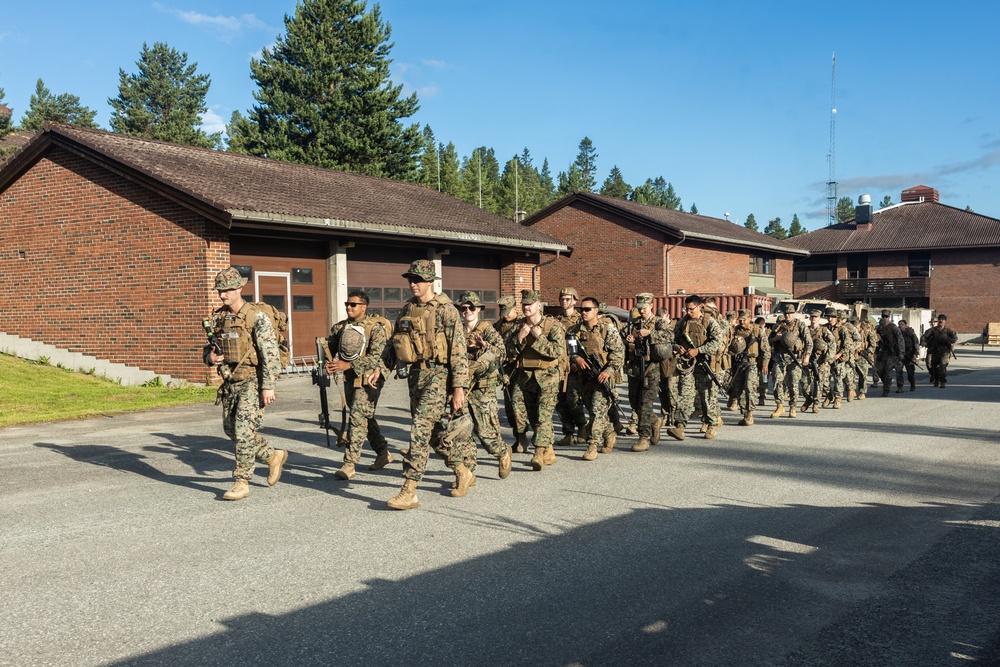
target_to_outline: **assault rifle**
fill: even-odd
[[[318,416],[320,427],[324,428],[326,433],[326,446],[330,448],[330,436],[329,432],[331,427],[329,416],[329,403],[327,390],[331,383],[330,376],[325,365],[327,360],[325,340],[320,337],[316,337],[317,359],[316,366],[312,372],[312,384],[318,386],[320,391],[320,403],[321,411]]]
[[[213,352],[219,355],[223,354],[217,335],[213,329],[211,320],[205,319],[202,323],[207,336],[207,342],[203,349],[203,356],[207,364],[208,361],[208,353]],[[219,375],[223,380],[227,380],[232,376],[228,364],[222,363],[215,367]]]
[[[576,356],[580,357],[587,363],[587,369],[582,371],[588,380],[597,381],[602,370],[602,366],[596,356],[580,346],[574,335],[567,335],[567,346],[569,357]],[[617,393],[610,379],[603,383],[598,382],[598,386],[601,392],[609,401],[611,407],[609,414],[613,421],[620,421],[623,415],[618,402]]]
[[[630,354],[630,360],[638,371],[638,378],[644,378],[646,371],[646,359],[649,355],[649,348],[650,342],[648,337],[644,338],[639,335],[639,331],[642,327],[640,318],[630,318],[628,324],[624,331],[626,336],[632,335],[634,340]]]
[[[716,386],[720,390],[728,397],[729,395],[727,389],[722,385],[714,371],[712,369],[705,355],[700,352],[695,358],[696,366],[700,366]],[[689,335],[685,333],[684,335],[686,343],[690,346],[688,349],[695,349],[699,347],[694,344]]]
[[[816,403],[820,389],[820,374],[816,359],[816,354],[810,356],[810,361],[807,370],[813,378],[812,387],[808,397],[811,402]]]

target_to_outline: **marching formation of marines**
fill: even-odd
[[[770,383],[775,404],[771,419],[842,408],[843,402],[866,399],[869,371],[888,397],[895,377],[896,392],[904,391],[904,372],[911,392],[916,390],[914,371],[921,346],[927,350],[926,363],[934,387],[946,387],[947,369],[957,337],[942,314],[919,340],[904,319],[895,324],[885,309],[877,325],[841,309],[811,310],[807,322],[797,318],[794,306],[787,306],[773,327],[744,309],[722,315],[713,297],[687,296],[680,319],[672,320],[664,309],[654,313],[654,294],[638,294],[627,322],[618,321],[598,300],[567,286],[559,291],[559,312],[549,315],[538,290],[520,290],[520,310],[513,294],[498,299],[499,319],[489,323],[482,318],[484,306],[477,291],[463,292],[454,304],[447,295],[435,293],[436,267],[430,260],[416,260],[403,275],[412,294],[393,323],[367,311],[370,297],[362,290],[351,291],[345,304],[349,317],[333,326],[328,337],[317,339],[324,373],[343,374],[345,423],[337,434],[345,456],[334,477],[348,481],[355,477],[365,439],[377,454],[368,471],[383,469],[394,461],[375,416],[381,389],[390,376],[407,379],[412,421],[409,442],[403,452],[403,486],[386,504],[400,511],[419,507],[416,493],[433,448],[456,476],[449,495],[463,498],[476,483],[477,440],[497,463],[498,477],[505,480],[512,471],[512,454],[532,451],[529,467],[536,472],[556,463],[555,446],[585,445],[581,460],[592,461],[615,450],[619,433],[638,436],[630,451],[643,453],[659,442],[662,430],[677,441],[686,439],[689,422],[698,418],[704,439],[716,439],[724,422],[720,408],[720,391],[729,410],[740,412],[739,426],[753,426],[755,409],[764,404]],[[257,433],[265,406],[274,401],[274,380],[280,367],[274,326],[264,304],[246,304],[238,293],[247,280],[229,268],[215,278],[222,306],[206,325],[210,338],[202,359],[220,370],[225,432],[236,442],[235,487],[222,497],[233,501],[247,497],[255,459],[269,465],[268,484],[277,484],[288,452],[273,449]],[[506,419],[514,434],[513,444],[502,439],[497,390],[502,391]],[[616,386],[625,380],[631,417],[626,425]],[[552,416],[560,418],[562,437],[557,440]]]

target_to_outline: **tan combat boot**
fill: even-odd
[[[705,432],[705,439],[715,439],[717,432],[719,427],[715,424],[709,426]]]
[[[662,428],[666,420],[661,416],[659,416],[654,419],[650,440],[650,445],[657,445],[660,439]]]
[[[553,465],[557,462],[557,458],[555,454],[554,447],[548,447],[544,449],[542,454],[543,458],[543,463],[547,466]]]
[[[249,484],[248,480],[241,479],[237,479],[231,489],[223,494],[222,498],[225,500],[230,501],[240,500],[249,497]]]
[[[287,460],[288,456],[287,450],[275,449],[268,463],[269,473],[268,472],[267,482],[269,486],[273,486],[278,483],[282,473],[283,466]]]
[[[540,471],[545,467],[544,457],[546,448],[537,446],[529,463],[534,471]]]
[[[748,411],[743,414],[743,418],[738,422],[738,425],[743,426],[748,426],[753,425],[754,422],[753,417],[753,413],[750,411]]]
[[[737,409],[737,399],[735,398],[731,398],[727,405],[727,409],[730,411],[736,411]]]
[[[770,418],[777,418],[785,414],[784,406],[782,402],[777,402],[775,410],[770,414]]]
[[[608,454],[612,452],[617,442],[617,436],[613,429],[606,432],[604,439],[604,444],[600,451],[603,454]]]
[[[818,404],[814,402],[811,408],[811,412],[815,414],[819,412],[819,406]]]
[[[387,449],[377,454],[375,461],[368,467],[368,471],[377,471],[383,469],[394,460],[390,452]]]
[[[512,467],[512,453],[510,448],[508,447],[503,455],[499,459],[499,468],[498,475],[500,479],[505,479],[510,474]]]
[[[679,441],[683,441],[685,438],[684,426],[677,424],[672,428],[667,430],[667,434]]]
[[[842,400],[841,397],[835,397],[833,403],[832,407],[835,409],[840,409],[842,404]]]
[[[560,446],[570,446],[574,444],[575,438],[573,434],[565,434],[556,444]]]
[[[825,397],[822,403],[822,408],[826,408],[830,407],[831,403],[832,403],[830,397]]]
[[[625,430],[626,435],[636,435],[638,432],[638,427],[636,421],[630,421]]]
[[[345,461],[340,469],[333,473],[335,477],[342,480],[349,480],[354,478],[356,473],[355,468],[355,464],[351,462]]]
[[[401,489],[397,495],[387,501],[387,506],[392,509],[403,510],[416,509],[419,505],[416,494],[417,482],[414,480],[406,479]]]
[[[794,402],[790,402],[790,403],[788,411],[788,417],[790,418],[794,418],[797,416],[796,407]]]
[[[866,393],[864,392],[858,392],[856,396],[857,400],[861,401],[866,399]]]
[[[514,446],[514,451],[520,453],[526,453],[529,448],[529,442],[526,434],[522,433],[517,435],[516,442]]]
[[[457,498],[466,496],[469,488],[474,485],[475,476],[473,472],[468,469],[464,464],[460,463],[454,468],[456,479],[455,487],[450,491],[450,495]]]
[[[700,433],[706,433],[708,429],[708,424],[703,422],[700,427]]]
[[[855,396],[855,392],[853,390],[849,390],[846,399],[848,403],[852,402]]]
[[[582,457],[586,461],[595,461],[598,457],[598,452],[596,444],[588,444],[587,448]]]
[[[578,431],[576,442],[579,444],[586,444],[589,439],[590,429],[589,423],[588,423],[581,426]]]
[[[641,452],[646,451],[650,449],[650,440],[645,437],[640,437],[638,441],[631,447],[631,451],[636,452]]]

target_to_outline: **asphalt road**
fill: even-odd
[[[760,408],[755,427],[737,427],[738,414],[724,411],[726,425],[712,442],[691,431],[683,444],[667,440],[641,455],[627,451],[634,437],[591,464],[580,459],[584,447],[560,448],[556,465],[536,474],[527,465],[529,454],[515,455],[514,473],[503,482],[483,449],[477,485],[464,500],[447,496],[452,474],[434,457],[419,491],[420,510],[395,513],[383,504],[401,485],[401,464],[345,482],[332,478],[342,453],[324,448],[324,435],[315,425],[319,397],[306,376],[283,380],[263,431],[273,444],[292,452],[280,485],[267,487],[260,467],[247,500],[231,503],[219,499],[231,485],[232,452],[215,406],[198,406],[0,431],[0,597],[0,665],[790,665],[941,665],[1000,664],[1000,458],[1000,351],[961,350],[946,391],[921,383],[916,392],[846,404],[843,409],[771,421]],[[409,428],[403,382],[393,382],[384,394],[379,418],[397,454]]]

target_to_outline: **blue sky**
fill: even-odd
[[[632,186],[661,175],[673,184],[687,209],[694,202],[702,214],[741,222],[752,212],[761,226],[778,215],[787,227],[795,213],[810,230],[825,224],[831,106],[831,55],[837,57],[836,172],[840,197],[868,193],[876,203],[886,194],[898,203],[901,189],[922,183],[939,189],[943,202],[1000,218],[1000,112],[1000,43],[995,34],[1000,21],[1000,3],[958,0],[951,2],[679,2],[640,0],[551,2],[446,0],[383,0],[382,17],[392,25],[394,79],[419,95],[422,107],[413,120],[431,126],[440,140],[454,142],[461,157],[480,145],[492,146],[501,162],[528,147],[537,166],[547,157],[554,176],[573,162],[581,139],[589,135],[598,152],[599,183],[616,164]],[[98,124],[108,126],[108,98],[117,94],[119,68],[133,72],[143,42],[162,41],[183,52],[212,78],[206,128],[220,130],[234,109],[246,112],[253,103],[248,61],[284,33],[283,15],[294,12],[294,0],[174,0],[86,3],[55,1],[44,7],[19,2],[6,7],[0,29],[0,84],[17,121],[26,108],[38,77],[56,94],[70,91],[98,113]]]

